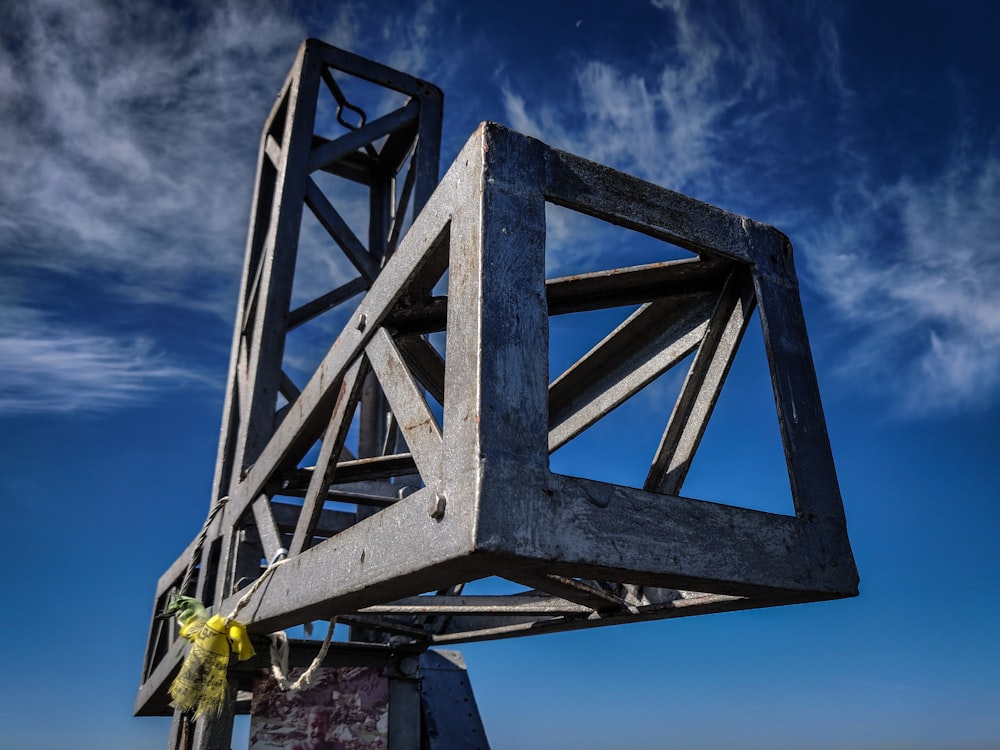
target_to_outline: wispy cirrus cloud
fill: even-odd
[[[402,12],[385,12],[374,14],[370,5],[360,0],[337,3],[320,35],[323,40],[356,53],[368,56],[381,63],[414,76],[426,78],[440,84],[442,77],[448,77],[460,67],[461,51],[442,44],[440,29],[454,9],[446,9],[440,0],[422,0]]]
[[[501,88],[507,115],[513,127],[557,146],[674,189],[721,195],[733,172],[756,171],[760,152],[778,148],[779,142],[767,138],[768,126],[781,118],[805,116],[798,98],[785,96],[791,79],[810,78],[812,85],[830,89],[826,51],[817,58],[791,60],[805,49],[821,49],[826,24],[814,24],[817,38],[797,41],[793,50],[774,43],[774,29],[754,4],[733,4],[734,23],[729,26],[714,22],[711,14],[680,0],[657,0],[652,4],[662,12],[663,48],[637,59],[585,59],[574,68],[574,90],[565,93],[572,106],[560,101],[529,107],[523,94],[509,79]]]
[[[725,103],[717,100],[712,92],[705,90],[715,80],[708,75],[715,53],[710,45],[696,52],[677,69],[666,67],[658,78],[626,71],[607,61],[591,60],[579,65],[575,72],[576,106],[569,113],[564,105],[544,105],[530,112],[523,97],[508,81],[502,91],[507,118],[514,128],[556,146],[656,182],[682,189],[695,179],[714,169],[717,161],[711,146],[715,136],[712,125],[724,109]]]
[[[817,27],[817,40],[803,40],[791,51],[769,42],[774,31],[753,4],[734,4],[738,34],[686,3],[673,0],[656,0],[664,35],[662,49],[649,57],[581,60],[573,72],[573,86],[563,100],[528,105],[528,97],[508,79],[501,89],[507,120],[517,129],[559,147],[664,186],[760,218],[761,189],[746,187],[776,168],[772,155],[787,145],[784,135],[790,121],[800,125],[807,115],[800,100],[784,97],[793,77],[807,76],[814,86],[829,90],[834,84],[825,76],[826,58],[809,61],[815,70],[804,71],[802,60],[793,65],[789,58],[814,41],[820,48],[821,25]],[[592,265],[592,257],[610,245],[569,212],[556,212],[549,221],[549,244],[557,256],[551,265],[586,263]]]
[[[260,3],[194,3],[183,6],[138,2],[40,0],[6,8],[0,35],[0,130],[6,147],[0,151],[0,273],[15,294],[5,294],[0,315],[0,414],[100,412],[155,398],[158,392],[208,384],[199,371],[176,356],[170,357],[155,325],[134,332],[123,318],[112,328],[88,315],[82,298],[230,315],[242,256],[259,130],[303,33],[297,23]],[[74,312],[67,315],[61,293],[51,294],[53,288],[65,289]]]
[[[3,307],[0,335],[0,417],[34,414],[99,413],[149,399],[157,393],[194,386],[208,387],[211,381],[205,374],[172,361],[148,336],[120,337],[54,322],[17,308]]]
[[[0,201],[5,265],[13,270],[32,269],[68,274],[94,272],[113,293],[137,300],[184,307],[213,305],[228,317],[230,308],[189,293],[193,286],[203,293],[207,282],[231,290],[242,260],[261,128],[310,23],[324,25],[325,10],[315,18],[299,18],[288,8],[262,1],[194,2],[178,6],[142,0],[124,6],[110,0],[41,0],[11,8],[0,36],[0,98],[13,104],[0,109],[0,132],[12,147],[0,150]],[[415,16],[371,16],[359,3],[341,3],[331,15],[328,40],[349,49],[384,47],[383,60],[414,73],[443,73],[447,57],[433,37],[436,3],[424,2]]]
[[[507,81],[501,89],[507,119],[514,128],[557,147],[675,189],[685,189],[691,182],[714,170],[715,162],[710,145],[713,136],[711,127],[693,128],[683,118],[682,106],[676,99],[692,97],[699,84],[690,80],[680,87],[686,91],[672,90],[674,76],[665,77],[659,81],[640,74],[627,72],[606,61],[591,60],[581,64],[575,71],[576,107],[569,111],[564,107],[545,104],[530,112],[524,97]],[[598,258],[614,245],[609,229],[571,211],[549,207],[547,211],[547,262],[550,273],[571,273],[600,268]],[[696,103],[687,102],[702,123],[710,123],[720,109],[706,95]],[[698,62],[691,67],[702,68]]]
[[[995,401],[1000,385],[1000,304],[996,301],[1000,280],[1000,216],[996,209],[1000,195],[1000,155],[995,151],[975,155],[958,150],[943,172],[919,179],[908,174],[892,184],[879,185],[866,192],[851,184],[841,185],[835,216],[808,237],[810,276],[851,332],[860,336],[860,345],[850,348],[840,364],[842,374],[855,374],[867,380],[869,391],[893,398],[893,411],[904,416],[951,413]]]
[[[684,0],[652,0],[666,22],[663,59],[657,68],[637,71],[631,60],[584,60],[575,68],[575,108],[527,104],[527,98],[508,80],[503,91],[507,116],[515,127],[556,145],[672,188],[773,223],[790,235],[799,250],[802,281],[825,300],[843,336],[824,336],[822,341],[837,342],[842,384],[885,398],[888,413],[920,416],[965,410],[997,398],[1000,382],[1000,312],[995,291],[1000,281],[1000,219],[995,209],[1000,197],[998,149],[972,153],[960,128],[945,135],[953,151],[938,170],[909,171],[907,163],[890,171],[880,164],[878,138],[862,111],[865,97],[844,71],[836,19],[822,6],[795,8],[790,13],[813,13],[812,22],[793,25],[814,31],[809,39],[782,34],[782,19],[755,4],[735,3],[728,23]],[[570,218],[558,217],[549,237],[562,253],[592,254],[586,240],[575,240]]]
[[[260,3],[205,3],[177,6],[152,3],[43,0],[8,7],[0,34],[0,131],[7,146],[0,151],[0,248],[0,271],[8,282],[0,316],[0,415],[101,412],[149,400],[165,390],[209,386],[205,376],[178,355],[169,356],[155,326],[132,332],[125,318],[110,329],[96,318],[88,321],[83,303],[75,302],[73,314],[58,311],[61,301],[44,280],[71,279],[69,294],[111,302],[149,304],[229,315],[242,255],[259,130],[302,34],[297,24]]]
[[[21,287],[63,278],[74,291],[86,286],[86,297],[173,311],[199,311],[230,318],[244,249],[260,131],[302,39],[329,25],[328,41],[365,54],[359,46],[380,46],[391,54],[387,61],[419,74],[441,72],[450,58],[434,37],[437,4],[428,0],[406,17],[370,14],[361,3],[340,3],[336,9],[231,0],[170,4],[108,0],[43,0],[6,9],[0,36],[0,135],[8,146],[0,151],[0,274]],[[3,374],[0,413],[99,410],[149,397],[157,390],[199,380],[189,367],[166,361],[156,327],[130,333],[127,320],[119,320],[113,332],[95,319],[66,327],[59,297],[37,292],[4,300],[0,348],[0,370]],[[307,219],[300,256],[309,271],[297,279],[296,300],[310,298],[344,281],[343,268],[332,261],[329,238]],[[351,219],[359,197],[347,194],[341,207]]]
[[[142,0],[125,5],[111,0],[41,0],[11,8],[0,34],[0,98],[11,104],[0,110],[0,132],[12,147],[0,150],[0,201],[5,265],[14,271],[25,268],[72,274],[82,270],[99,274],[116,293],[181,306],[194,304],[187,281],[225,278],[230,287],[242,259],[260,130],[303,38],[319,27],[328,41],[418,75],[447,76],[456,69],[456,55],[447,52],[434,33],[442,10],[431,0],[420,3],[414,13],[373,15],[362,3],[345,2],[332,9],[317,7],[298,16],[296,8],[254,0],[250,2],[197,0],[179,6]]]
[[[11,147],[0,152],[2,218],[6,266],[73,274],[82,270],[116,275],[118,293],[140,299],[147,295],[185,305],[187,280],[231,272],[241,259],[259,129],[303,32],[297,24],[260,3],[198,3],[183,7],[144,2],[123,5],[95,0],[44,0],[9,7],[1,37],[6,54],[0,61],[0,97],[13,104],[0,110],[0,130]]]

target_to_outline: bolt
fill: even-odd
[[[419,667],[419,663],[417,659],[410,656],[401,658],[398,664],[399,672],[406,677],[413,677],[417,675]]]
[[[367,324],[367,314],[361,314],[357,326],[357,330],[361,332],[365,331]]]
[[[437,492],[431,500],[428,510],[429,516],[436,520],[441,520],[445,514],[446,504],[446,497],[443,493]]]

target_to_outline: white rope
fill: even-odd
[[[315,671],[319,668],[327,654],[336,623],[335,617],[329,621],[329,627],[319,652],[307,669],[293,682],[288,679],[288,639],[285,631],[279,631],[271,635],[271,645],[270,652],[272,673],[280,688],[285,691],[296,691],[310,684],[313,678]]]
[[[285,691],[296,691],[310,684],[316,671],[320,667],[328,652],[336,623],[336,616],[329,621],[329,627],[318,653],[308,668],[293,682],[287,678],[288,666],[288,639],[284,630],[270,635],[271,641],[270,654],[273,674],[280,688]],[[235,619],[239,613],[249,602],[275,569],[287,561],[287,551],[281,548],[275,558],[246,591],[226,618],[227,623]]]
[[[246,605],[257,591],[269,578],[271,573],[279,566],[285,563],[288,558],[281,555],[281,550],[276,557],[252,584],[238,601],[233,609],[226,617],[227,622],[236,619],[237,615]]]

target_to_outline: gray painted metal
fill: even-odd
[[[360,638],[380,637],[396,648],[410,648],[854,596],[858,581],[806,333],[789,241],[775,229],[556,149],[491,122],[479,126],[433,193],[440,128],[441,94],[426,83],[309,40],[265,128],[213,498],[229,497],[209,530],[197,577],[197,591],[220,611],[233,607],[239,591],[282,546],[291,553],[242,612],[252,634],[337,616]],[[761,319],[795,513],[781,515],[683,497],[682,484],[754,309]],[[549,455],[693,353],[684,384],[646,477],[631,488],[558,474],[549,469]],[[562,206],[689,250],[697,257],[555,279],[545,275],[546,203]],[[403,107],[330,141],[312,132],[316,93],[331,70],[344,70],[409,95]],[[288,311],[302,205],[312,210],[360,277],[292,311]],[[548,373],[549,316],[637,304],[636,312],[561,375]],[[349,300],[360,287],[368,290],[305,386],[298,388],[280,369],[286,332]],[[159,714],[182,652],[174,627],[154,620],[135,712]],[[368,248],[353,234],[310,174],[317,170],[354,180],[372,189]],[[523,585],[519,592],[488,597],[460,595],[463,583],[493,575]],[[158,611],[182,577],[194,543],[158,582],[155,605]],[[401,204],[412,202],[415,218],[405,234],[391,181],[412,151]],[[343,444],[361,402],[358,458]],[[422,335],[446,332],[443,357]],[[305,462],[319,440],[317,465]],[[279,391],[290,403],[278,409]]]
[[[458,652],[431,650],[420,656],[421,687],[424,712],[424,730],[427,750],[453,750],[458,747],[467,750],[489,750],[489,746],[463,659]]]
[[[442,93],[430,84],[314,40],[305,41],[268,118],[263,131],[212,498],[212,507],[237,490],[278,427],[290,419],[301,392],[282,366],[287,334],[353,299],[369,288],[385,258],[393,252],[411,210],[417,214],[437,183]],[[355,460],[343,444],[369,365],[358,361],[345,378],[350,385],[324,423],[310,423],[311,439],[321,438],[321,467],[297,484],[294,472],[277,484],[259,487],[253,498],[243,496],[228,517],[221,512],[209,528],[204,546],[193,543],[158,582],[155,609],[159,611],[180,584],[187,559],[200,555],[193,590],[185,591],[215,605],[260,575],[260,558],[273,560],[284,547],[295,553],[356,523],[357,514],[322,507],[327,498],[378,508],[399,500],[400,489],[364,466],[356,467],[353,481],[329,488],[338,460]],[[303,208],[308,208],[360,276],[290,310]],[[159,698],[175,672],[184,649],[173,623],[153,618],[138,707],[154,682]],[[371,191],[372,214],[367,248],[335,209],[318,178],[321,173],[361,183]],[[366,113],[346,99],[339,83],[352,77],[403,95],[400,106],[368,122]],[[189,726],[176,720],[170,746],[227,747],[231,726],[231,710],[220,720]],[[332,139],[321,134],[317,114],[322,99],[332,95],[342,131]],[[304,512],[282,496],[303,497]],[[341,116],[345,109],[352,112],[353,125]],[[367,399],[379,410],[377,391]],[[279,408],[279,393],[289,404]]]
[[[410,661],[399,664],[410,674],[399,674],[389,682],[389,712],[388,745],[393,750],[421,750],[421,707],[420,684],[418,676],[415,657],[405,657]]]

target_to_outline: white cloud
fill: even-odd
[[[722,178],[731,165],[732,143],[759,134],[762,116],[777,105],[759,103],[772,95],[781,77],[788,75],[790,67],[770,42],[770,30],[755,6],[741,3],[732,7],[739,17],[738,34],[691,10],[688,3],[660,0],[652,4],[663,11],[663,45],[637,68],[634,60],[583,60],[575,69],[575,90],[566,93],[574,102],[541,103],[530,111],[524,97],[509,80],[501,87],[506,114],[513,127],[552,144],[676,190],[702,190]]]
[[[575,107],[534,104],[509,80],[501,90],[507,116],[514,127],[558,146],[661,184],[775,224],[788,233],[798,249],[803,282],[827,300],[845,336],[823,336],[822,342],[849,339],[840,372],[851,388],[864,389],[885,398],[889,412],[922,415],[966,409],[996,397],[1000,380],[1000,308],[995,299],[1000,282],[1000,216],[995,212],[1000,191],[1000,158],[964,149],[934,178],[900,172],[886,179],[873,149],[877,139],[862,140],[858,112],[866,100],[856,95],[844,73],[836,20],[823,6],[801,7],[794,34],[782,34],[782,21],[757,5],[742,3],[731,7],[736,23],[724,23],[696,5],[676,0],[653,0],[669,27],[659,68],[636,70],[634,59],[582,61],[576,69]],[[550,233],[551,244],[562,256],[593,252],[592,244],[574,244],[572,223],[562,216]],[[962,135],[953,132],[945,137],[961,145]]]
[[[159,391],[208,384],[200,373],[166,356],[152,331],[128,331],[124,320],[114,331],[44,309],[48,278],[71,278],[84,297],[209,311],[229,318],[241,263],[260,129],[304,33],[297,23],[259,2],[194,3],[181,7],[141,1],[124,6],[100,0],[41,0],[7,7],[0,35],[0,135],[6,145],[0,152],[0,249],[0,271],[6,287],[0,322],[0,415],[51,412],[97,412],[155,398]],[[75,302],[75,315],[87,311]]]
[[[0,109],[0,135],[11,147],[0,150],[0,195],[4,264],[13,270],[36,269],[67,274],[96,273],[109,291],[136,301],[187,307],[210,307],[227,318],[243,255],[260,131],[307,28],[286,9],[263,0],[248,2],[199,0],[180,7],[140,0],[125,10],[106,0],[41,0],[15,7],[0,34],[0,47],[11,53],[0,57],[0,99],[14,104]],[[347,2],[339,6],[329,40],[352,51],[367,46],[383,49],[384,60],[412,73],[442,72],[452,58],[432,36],[439,9],[430,1],[418,4],[415,14],[379,16],[361,25],[363,5]],[[226,291],[225,301],[204,293],[206,287]]]
[[[87,285],[87,296],[175,309],[206,311],[230,319],[243,256],[260,131],[310,23],[336,16],[328,41],[361,54],[383,50],[379,59],[420,76],[454,69],[454,56],[433,37],[439,10],[434,2],[420,2],[414,14],[374,15],[360,3],[341,3],[337,9],[308,9],[257,0],[200,0],[180,5],[141,0],[123,6],[113,0],[40,0],[7,8],[0,36],[0,135],[7,147],[0,151],[0,273],[14,284],[29,285],[54,275]],[[0,413],[98,410],[153,396],[154,391],[198,379],[183,366],[167,362],[149,334],[53,325],[58,315],[18,306],[7,299],[2,314],[20,325],[0,329]],[[330,238],[309,218],[303,232],[296,302],[330,290],[355,274],[336,261]],[[347,192],[336,204],[349,221],[357,219],[358,196]],[[35,306],[44,294],[31,294]]]
[[[959,150],[945,173],[919,180],[909,175],[865,194],[855,185],[842,185],[838,215],[809,240],[809,268],[814,282],[824,291],[832,306],[860,339],[842,362],[842,373],[854,373],[867,383],[869,390],[893,398],[894,410],[905,415],[948,413],[995,401],[1000,383],[1000,305],[996,301],[1000,283],[1000,215],[995,211],[1000,190],[1000,157],[995,153],[973,156]]]
[[[957,147],[951,165],[918,177],[903,169],[890,178],[880,177],[850,120],[865,99],[855,96],[841,66],[842,53],[834,19],[824,4],[796,6],[792,24],[754,3],[734,3],[725,23],[697,5],[671,0],[654,0],[664,24],[662,46],[640,58],[582,60],[563,95],[537,102],[513,76],[500,87],[503,105],[512,126],[557,146],[780,226],[797,245],[804,282],[825,298],[852,340],[842,359],[844,376],[886,395],[898,410],[911,413],[967,408],[997,391],[1000,347],[995,207],[1000,189],[1000,152]],[[131,301],[206,310],[229,318],[243,250],[260,127],[307,28],[286,11],[263,2],[199,1],[182,8],[143,0],[124,9],[104,0],[40,0],[11,7],[0,32],[0,135],[8,146],[0,151],[0,235],[3,275],[23,279],[45,272],[83,276],[104,293]],[[440,25],[460,17],[453,7],[427,0],[409,16],[372,16],[358,3],[341,3],[325,39],[443,85],[462,82],[461,55],[441,41]],[[85,346],[94,346],[93,367],[132,361],[140,371],[158,372],[152,345],[139,334],[121,340],[96,330],[59,333],[43,326],[3,341],[42,362],[46,342],[56,342],[82,360]],[[549,237],[564,259],[592,264],[609,246],[599,232],[580,242],[573,215],[555,214]],[[321,231],[307,226],[303,251],[330,275],[312,273],[296,297],[321,292],[347,277],[331,263]],[[338,206],[353,220],[352,198]]]
[[[332,21],[320,35],[323,40],[413,76],[427,80],[446,90],[456,75],[462,71],[464,50],[443,42],[445,27],[462,14],[454,5],[447,7],[438,0],[419,0],[410,6],[397,6],[394,12],[375,12],[370,3],[358,1],[338,3]]]
[[[195,385],[207,386],[210,382],[205,375],[171,362],[167,356],[157,351],[153,342],[147,337],[115,337],[45,320],[35,312],[22,308],[3,308],[3,323],[0,328],[0,417],[24,414],[84,412],[97,413],[151,398],[155,392]]]
[[[96,0],[42,0],[11,9],[2,41],[9,54],[0,61],[0,97],[9,102],[0,115],[0,132],[11,147],[0,152],[2,219],[6,263],[15,268],[37,268],[64,273],[111,272],[120,280],[117,292],[185,304],[187,280],[229,273],[239,267],[252,188],[255,151],[262,122],[304,31],[263,3],[194,4],[185,10],[143,1],[124,9]]]
[[[683,3],[662,2],[655,5],[669,10],[668,25],[671,37],[663,41],[673,52],[660,68],[633,72],[623,63],[600,60],[583,60],[574,71],[574,89],[565,93],[565,100],[543,101],[532,107],[509,79],[500,87],[507,122],[515,129],[558,147],[676,190],[695,192],[721,170],[722,119],[735,107],[750,78],[768,65],[766,58],[741,67],[736,78],[727,78],[726,44],[716,30],[706,29],[692,22]],[[570,211],[550,211],[548,224],[549,270],[561,273],[564,268],[595,270],[595,258],[613,247],[604,231]]]

